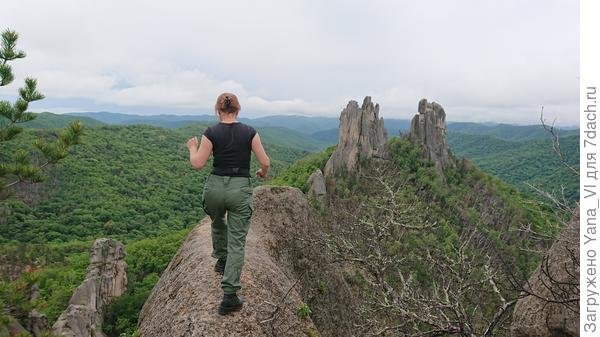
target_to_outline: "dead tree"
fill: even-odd
[[[362,273],[368,286],[368,293],[360,311],[363,321],[355,324],[363,335],[382,336],[430,336],[453,335],[469,337],[480,336],[492,336],[498,331],[507,328],[505,323],[516,300],[514,294],[501,289],[502,270],[495,267],[492,256],[481,256],[476,243],[480,236],[476,230],[465,230],[460,238],[444,249],[437,245],[419,247],[403,247],[403,242],[426,236],[427,231],[436,227],[438,223],[426,219],[416,211],[416,200],[407,199],[400,191],[404,189],[407,182],[394,175],[394,169],[386,169],[385,165],[374,168],[374,174],[360,176],[373,188],[378,189],[380,193],[371,195],[360,203],[352,202],[346,210],[347,221],[340,225],[335,235],[328,236],[328,246],[336,257],[336,262],[355,267],[358,273]]]

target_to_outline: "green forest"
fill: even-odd
[[[129,283],[127,292],[112,303],[107,313],[103,327],[108,336],[132,336],[135,332],[139,310],[162,272],[185,237],[204,215],[200,206],[203,183],[210,169],[194,170],[189,163],[185,140],[194,135],[200,135],[209,123],[193,123],[177,128],[166,128],[149,125],[110,125],[100,122],[87,124],[90,119],[84,119],[84,127],[79,144],[70,149],[67,156],[47,170],[45,182],[19,185],[15,190],[16,197],[6,200],[11,212],[0,221],[0,260],[3,267],[0,285],[0,304],[10,308],[15,319],[24,318],[33,307],[48,315],[51,324],[64,309],[73,291],[84,278],[89,256],[88,250],[95,238],[110,237],[121,241],[126,245]],[[533,177],[530,181],[552,180],[548,175],[548,170],[535,171],[538,164],[557,172],[563,170],[547,148],[548,142],[538,140],[515,146],[514,142],[489,139],[481,147],[480,136],[455,133],[448,139],[456,154],[464,155],[481,165],[481,169],[499,177],[509,174],[515,179],[486,178],[503,200],[515,204],[526,204],[526,198],[509,185]],[[305,137],[302,133],[277,126],[266,126],[257,128],[272,160],[271,178],[264,183],[294,186],[306,191],[306,179],[317,168],[322,168],[335,148]],[[397,163],[418,180],[416,186],[425,186],[439,197],[458,205],[469,190],[463,186],[460,190],[445,190],[438,186],[428,170],[421,169],[414,150],[404,142],[392,141],[392,145],[397,151]],[[54,114],[40,114],[40,119],[26,127],[16,140],[0,144],[2,160],[6,160],[16,149],[26,148],[38,137],[54,139],[62,127],[73,121],[75,117],[53,119]],[[40,286],[40,298],[30,302],[26,290],[36,283]],[[563,148],[571,151],[575,146],[575,136],[563,140]],[[497,169],[513,162],[520,165],[521,170],[506,168],[505,172]],[[494,152],[511,156],[509,160],[490,156]],[[477,179],[486,176],[482,171],[476,170]],[[570,182],[566,172],[562,181]],[[576,158],[568,151],[570,162]],[[475,210],[464,216],[475,216]],[[255,186],[262,182],[252,179]],[[522,158],[532,158],[530,163]],[[40,156],[33,151],[33,158]]]
[[[538,192],[527,183],[544,191],[555,194],[560,198],[564,197],[570,204],[579,200],[579,178],[562,161],[560,155],[556,152],[551,137],[547,131],[545,137],[540,137],[521,140],[513,140],[503,139],[490,134],[480,135],[456,132],[450,132],[448,136],[448,143],[453,153],[458,157],[466,157],[484,171],[495,176],[513,185],[526,194],[539,200],[545,199]],[[578,170],[579,164],[579,135],[571,132],[564,136],[560,135],[558,142],[565,163]]]

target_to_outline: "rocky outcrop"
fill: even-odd
[[[40,337],[50,329],[49,323],[46,315],[40,312],[36,308],[29,312],[27,326],[28,331],[32,333],[36,337]]]
[[[316,169],[311,175],[307,181],[308,190],[306,195],[310,198],[314,198],[319,201],[323,201],[327,193],[324,175],[320,169]]]
[[[300,294],[300,283],[296,282],[297,277],[290,272],[287,261],[280,251],[274,249],[275,245],[291,226],[298,226],[307,222],[311,216],[311,208],[305,195],[298,188],[266,186],[254,188],[253,203],[254,211],[246,241],[245,261],[241,277],[242,289],[237,293],[246,300],[242,309],[227,316],[220,316],[216,311],[222,298],[221,277],[212,269],[216,260],[210,256],[212,250],[210,221],[208,217],[192,230],[162,274],[140,312],[138,327],[142,337],[245,336],[319,336],[310,317],[300,319],[296,312],[302,301]]]
[[[114,298],[119,296],[125,292],[127,284],[125,254],[124,246],[120,242],[106,238],[102,238],[95,241],[90,251],[90,261],[85,280],[78,287],[70,299],[68,307],[59,317],[52,328],[55,334],[70,337],[104,336],[101,329],[101,325],[103,318],[103,308]]]
[[[370,96],[366,96],[360,109],[358,103],[352,99],[348,104],[345,109],[341,112],[339,128],[339,139],[336,149],[326,164],[325,169],[325,177],[329,180],[348,174],[355,171],[361,158],[387,158],[387,132],[384,126],[383,118],[379,118],[379,104],[373,104]]]
[[[567,225],[546,254],[547,264],[543,263],[536,269],[530,278],[528,284],[524,286],[527,292],[535,294],[520,299],[515,306],[511,328],[512,337],[546,337],[550,336],[573,337],[579,336],[579,314],[561,303],[549,302],[554,300],[559,302],[569,299],[579,299],[578,287],[570,286],[568,284],[579,284],[579,205],[574,217]],[[578,308],[579,302],[569,304]]]
[[[418,113],[412,118],[409,134],[410,139],[421,144],[424,157],[431,160],[440,174],[444,181],[443,169],[447,167],[453,167],[454,163],[449,156],[447,140],[446,139],[446,124],[445,119],[446,115],[444,110],[441,105],[435,102],[430,103],[424,98],[419,101],[418,108]]]

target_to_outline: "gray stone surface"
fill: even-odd
[[[446,138],[447,129],[445,120],[446,116],[445,112],[441,105],[435,102],[430,103],[424,98],[419,101],[418,108],[418,113],[412,118],[409,134],[410,139],[422,145],[424,158],[431,159],[444,181],[443,169],[447,167],[453,167],[454,163],[450,158],[448,151],[448,146]]]
[[[362,158],[387,158],[387,132],[384,127],[383,118],[379,118],[379,104],[373,104],[370,96],[365,96],[361,108],[355,100],[350,101],[340,115],[338,146],[328,161],[325,167],[325,177],[329,180],[335,180],[335,177],[343,176],[355,172],[358,167],[359,160]]]
[[[546,254],[548,258],[548,268],[538,267],[529,279],[530,289],[536,296],[528,296],[519,300],[515,306],[511,328],[511,336],[516,337],[574,337],[579,336],[579,315],[562,304],[549,302],[568,298],[579,298],[579,294],[574,295],[572,289],[568,290],[564,285],[570,283],[579,284],[579,266],[578,261],[572,258],[573,254],[578,258],[580,253],[579,246],[579,226],[580,222],[579,211],[579,206],[577,206],[577,212],[574,217],[567,225]],[[556,293],[563,293],[564,289],[567,296],[555,296]],[[576,308],[580,305],[575,303]]]
[[[314,197],[321,202],[325,198],[327,193],[324,175],[320,169],[318,169],[312,173],[307,182],[308,187],[307,195],[310,197]]]
[[[75,291],[70,300],[67,308],[59,317],[52,328],[54,333],[68,337],[94,337],[104,336],[101,329],[101,325],[103,318],[103,310],[106,305],[126,291],[127,281],[126,273],[125,250],[123,244],[113,239],[102,238],[95,241],[90,251],[90,262],[85,279]]]

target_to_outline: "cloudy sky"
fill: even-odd
[[[310,1],[246,0],[234,1],[52,0],[3,1],[0,7],[0,29],[9,28],[20,32],[19,47],[27,52],[27,58],[12,64],[17,78],[10,86],[0,88],[0,99],[12,99],[24,76],[36,77],[46,98],[31,105],[33,111],[67,112],[74,111],[107,111],[142,114],[209,114],[218,94],[227,90],[239,95],[242,106],[241,116],[251,117],[278,114],[337,116],[350,98],[361,102],[364,95],[371,95],[385,118],[411,118],[416,111],[418,99],[425,97],[443,104],[449,121],[491,121],[538,125],[540,108],[544,105],[544,116],[560,125],[578,124],[579,52],[579,13],[578,0],[521,0],[355,1]]]

